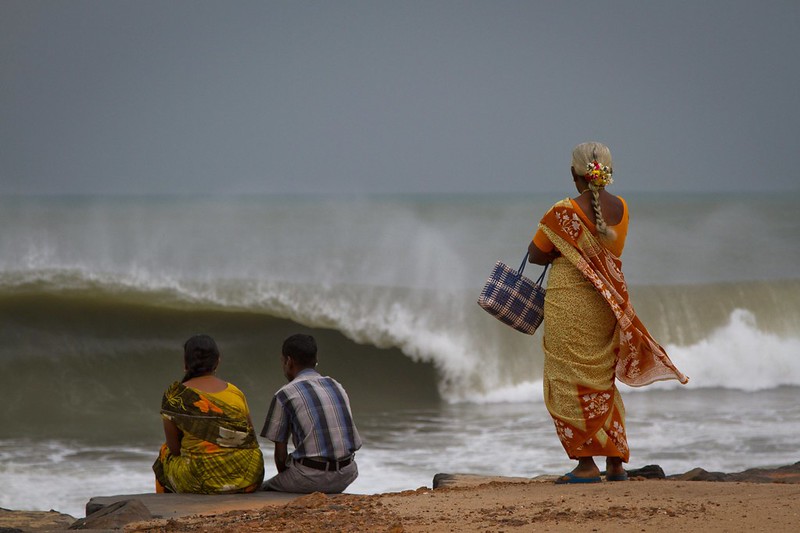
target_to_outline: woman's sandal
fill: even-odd
[[[601,481],[600,476],[590,477],[581,477],[577,476],[571,472],[569,472],[559,478],[555,480],[555,484],[568,484],[591,483],[600,483]]]

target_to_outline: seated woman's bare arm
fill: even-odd
[[[175,456],[181,456],[181,443],[182,433],[175,423],[172,421],[167,419],[163,419],[163,423],[166,442],[171,454]]]

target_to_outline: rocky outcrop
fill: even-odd
[[[532,478],[518,477],[489,476],[483,475],[459,473],[452,474],[445,473],[437,473],[433,479],[433,488],[458,487],[476,486],[493,482],[514,483],[541,482],[551,482],[561,476],[555,475],[540,475]],[[641,468],[627,470],[630,478],[651,479],[664,479],[665,475],[663,469],[657,465],[648,465]]]
[[[492,476],[459,473],[453,474],[443,473],[439,473],[434,476],[432,487],[435,489],[440,488],[457,486],[462,487],[480,485],[493,482],[493,481],[506,483],[515,482],[526,483],[532,481],[532,478],[514,477]]]
[[[755,468],[736,473],[710,472],[698,467],[682,474],[666,476],[663,469],[658,465],[648,465],[641,468],[634,468],[626,469],[630,479],[664,479],[684,481],[738,482],[761,483],[777,483],[800,484],[800,462],[794,464],[772,469],[764,468]],[[440,473],[433,477],[433,488],[474,486],[494,482],[543,482],[555,480],[558,476],[552,475],[542,475],[531,478],[491,476],[458,473],[454,474]]]
[[[253,493],[243,494],[208,495],[198,494],[177,494],[171,493],[163,494],[149,493],[126,495],[95,497],[91,498],[86,506],[86,516],[88,517],[107,507],[126,500],[138,500],[147,508],[154,518],[172,518],[194,514],[206,514],[210,512],[225,512],[231,510],[251,510],[274,504],[284,504],[300,495],[270,491],[259,491]]]
[[[708,481],[731,482],[772,483],[800,484],[800,462],[794,464],[772,469],[759,468],[755,468],[736,473],[710,472],[700,468],[696,468],[680,475],[670,476],[670,479],[685,481]]]
[[[725,477],[730,474],[719,472],[710,472],[698,467],[682,474],[669,476],[669,479],[681,481],[712,481],[716,482],[721,481],[725,481]]]
[[[72,516],[54,511],[17,511],[0,508],[0,533],[9,533],[64,530],[68,528],[76,519]]]
[[[80,519],[70,526],[69,529],[74,530],[99,529],[119,529],[129,523],[148,520],[154,517],[140,499],[130,499],[119,501],[104,507],[82,519]]]

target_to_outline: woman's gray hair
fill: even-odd
[[[588,165],[596,161],[602,166],[606,166],[613,169],[613,164],[610,149],[604,144],[597,142],[586,142],[578,145],[573,149],[571,166],[574,168],[576,173],[581,176],[585,174]]]
[[[609,169],[613,169],[613,164],[610,149],[604,144],[597,142],[588,142],[579,144],[573,149],[571,165],[576,175],[585,176],[588,167],[596,162],[601,166]],[[614,234],[613,230],[609,229],[603,217],[599,196],[600,189],[605,188],[593,182],[587,180],[588,186],[592,194],[592,204],[595,215],[595,222],[597,229],[601,236],[610,239],[614,239]]]

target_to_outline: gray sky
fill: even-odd
[[[616,191],[798,190],[800,167],[800,3],[796,1],[432,1],[78,1],[0,0],[0,193],[78,193],[516,193],[563,190],[573,145],[589,139],[607,143],[614,153]]]

